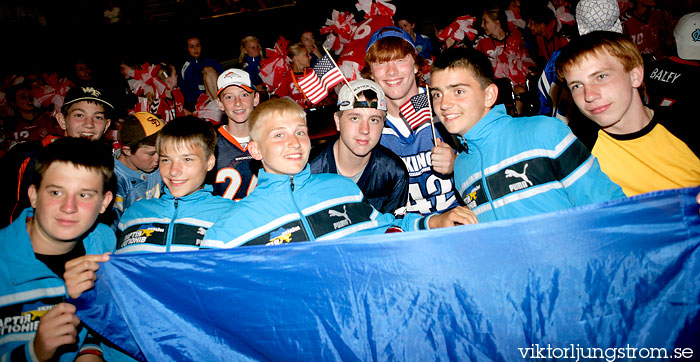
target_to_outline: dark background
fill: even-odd
[[[356,10],[354,1],[271,0],[269,9],[242,12],[213,14],[204,0],[126,0],[115,2],[122,10],[123,18],[121,24],[107,24],[102,14],[110,2],[90,0],[56,1],[40,0],[11,0],[0,5],[0,33],[2,37],[2,72],[6,75],[19,72],[57,72],[65,75],[76,60],[84,61],[92,68],[94,77],[100,78],[106,74],[118,73],[119,60],[126,59],[135,63],[167,61],[179,66],[186,56],[184,39],[191,34],[198,35],[202,42],[204,56],[214,58],[227,65],[238,58],[241,38],[248,35],[258,36],[263,48],[272,47],[280,34],[292,43],[297,41],[302,30],[313,30],[320,44],[325,37],[317,33],[334,10],[354,12],[356,21],[362,22],[364,14]],[[431,34],[434,22],[453,20],[457,16],[469,13],[469,6],[457,4],[425,7],[410,1],[391,1],[399,11],[412,11],[417,17],[418,28],[422,33]],[[18,4],[25,10],[25,16],[18,16],[15,9]],[[44,17],[46,25],[39,25],[39,15]]]

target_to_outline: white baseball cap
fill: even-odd
[[[245,71],[238,69],[233,68],[225,71],[218,77],[217,84],[217,96],[226,88],[230,86],[237,86],[249,92],[253,92],[254,90],[249,74]]]
[[[674,36],[676,43],[677,51],[680,58],[688,60],[700,60],[700,12],[694,12],[683,15],[674,29]]]
[[[387,102],[384,92],[378,84],[370,80],[364,79],[360,79],[349,82],[350,87],[346,84],[343,86],[338,95],[338,106],[341,111],[357,108],[375,108],[383,111],[387,111]],[[372,102],[356,101],[355,96],[365,90],[371,90],[375,92],[377,96],[377,102]]]

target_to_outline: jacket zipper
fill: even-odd
[[[172,242],[174,232],[173,228],[174,228],[175,221],[177,217],[178,211],[178,199],[174,199],[174,213],[169,225],[168,232],[168,233],[166,237],[166,252],[170,252],[170,249]]]
[[[316,240],[309,223],[298,206],[293,193],[295,187],[293,177],[294,179],[294,175],[290,175],[290,195],[295,208],[300,216],[300,219],[304,227],[307,231],[307,235],[309,236],[311,242]]]

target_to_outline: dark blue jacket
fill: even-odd
[[[392,152],[381,145],[377,145],[372,152],[369,161],[357,182],[358,186],[367,200],[374,208],[383,213],[393,213],[400,208],[406,206],[408,191],[408,172],[403,161]],[[334,156],[333,143],[325,148],[309,162],[312,174],[325,173],[331,173],[338,174]]]
[[[224,70],[222,65],[214,59],[206,58],[197,58],[189,57],[183,66],[179,75],[180,77],[178,84],[186,102],[192,104],[196,102],[200,94],[205,93],[203,74],[204,67],[213,67],[217,72],[217,74],[221,74]]]

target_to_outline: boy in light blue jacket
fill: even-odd
[[[86,139],[66,137],[58,140],[42,149],[36,159],[36,176],[28,190],[31,207],[24,210],[12,224],[0,231],[0,360],[44,361],[48,360],[73,361],[84,344],[87,332],[75,314],[76,307],[66,302],[67,292],[63,279],[65,264],[87,258],[104,259],[104,255],[92,255],[114,250],[115,235],[107,225],[97,223],[98,216],[106,210],[112,199],[113,170],[114,162],[109,147]]]
[[[410,213],[404,219],[396,219],[391,213],[383,214],[373,208],[353,181],[337,174],[311,174],[308,164],[310,146],[305,111],[295,103],[286,99],[276,99],[262,103],[249,115],[250,142],[248,146],[252,157],[262,162],[264,169],[259,171],[257,188],[238,203],[208,230],[204,242],[206,248],[230,248],[246,245],[277,245],[291,242],[335,239],[351,235],[382,233],[394,226],[407,231],[474,223],[478,221],[467,207],[458,207],[439,215],[422,216]]]

